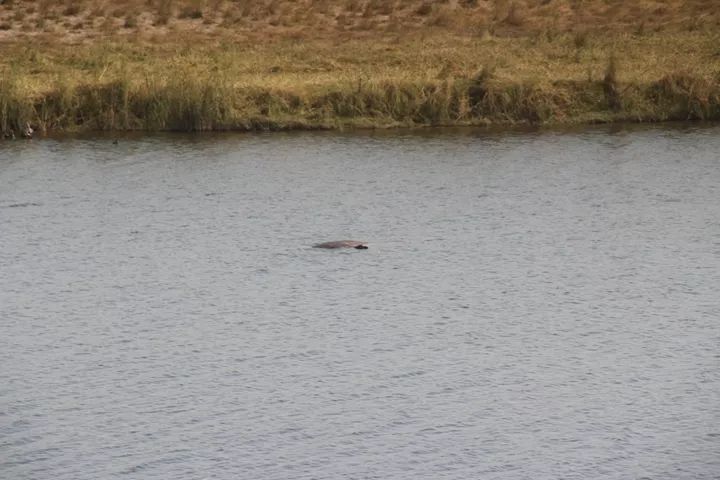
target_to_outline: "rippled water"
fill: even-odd
[[[720,479],[720,128],[654,128],[504,134],[474,131],[362,134],[315,133],[186,137],[178,135],[120,139],[64,139],[0,143],[0,478],[7,479],[575,479]],[[369,241],[369,251],[326,251],[309,248],[315,242],[345,238]]]

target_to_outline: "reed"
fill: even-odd
[[[10,135],[15,132],[19,132],[26,122],[31,122],[35,119],[33,106],[31,99],[24,90],[21,83],[22,78],[14,72],[8,72],[0,78],[0,133],[4,135]]]
[[[180,131],[366,127],[532,123],[564,123],[582,121],[636,120],[641,121],[674,120],[720,120],[720,88],[711,81],[677,73],[645,86],[635,86],[625,92],[627,99],[619,109],[608,105],[605,83],[571,82],[547,87],[533,82],[499,83],[495,81],[451,80],[421,82],[370,82],[359,89],[349,86],[327,89],[320,93],[297,93],[291,90],[235,87],[231,82],[209,82],[202,78],[148,78],[143,82],[115,80],[97,84],[58,85],[39,96],[27,97],[17,85],[5,79],[0,84],[0,127],[4,131],[17,130],[28,121],[44,130],[173,130]]]
[[[622,106],[622,102],[618,79],[617,66],[617,61],[615,56],[613,53],[610,58],[606,69],[604,78],[602,83],[605,96],[608,106],[612,111],[617,112],[621,110]]]
[[[718,86],[720,82],[720,74],[713,79],[695,77],[685,72],[676,72],[663,77],[646,92],[649,100],[655,106],[659,120],[715,120],[720,119],[720,90]]]

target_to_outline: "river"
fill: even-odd
[[[379,132],[120,136],[73,137],[0,143],[0,479],[90,479],[628,479],[720,479],[720,127],[677,125],[498,132],[471,129]],[[345,238],[368,241],[369,250],[330,251],[310,248],[314,243]]]

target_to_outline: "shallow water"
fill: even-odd
[[[177,135],[130,138],[63,139],[0,143],[0,479],[126,479],[720,479],[720,127],[600,128],[575,131],[494,133],[471,130],[411,132],[189,136]],[[328,251],[309,248],[316,242],[346,238],[369,241],[370,250]]]

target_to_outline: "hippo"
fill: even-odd
[[[321,243],[313,245],[313,248],[335,249],[344,248],[364,249],[368,249],[367,242],[358,241],[352,240],[342,240],[338,241],[333,241]]]

